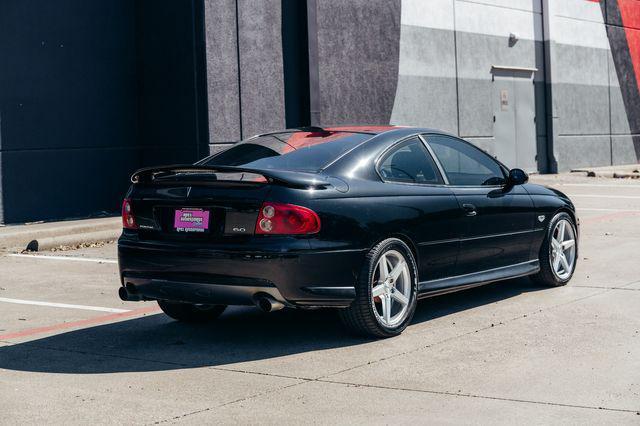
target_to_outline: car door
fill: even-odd
[[[455,224],[460,214],[458,203],[452,191],[445,185],[444,178],[422,139],[416,136],[395,144],[382,155],[377,163],[377,170],[391,195],[383,202],[391,202],[393,214],[397,219],[392,221],[402,228],[398,230],[412,239],[416,247],[420,282],[446,277],[454,269],[458,252],[460,233],[460,229]]]
[[[534,213],[532,199],[521,185],[507,185],[507,171],[495,159],[469,143],[451,136],[438,134],[430,134],[425,137],[446,177],[448,185],[455,195],[462,211],[460,248],[456,268],[456,275],[479,272],[529,261],[534,227]]]

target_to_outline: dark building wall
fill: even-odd
[[[197,1],[105,0],[3,0],[0,4],[0,55],[3,65],[0,69],[0,179],[1,183],[0,222],[6,223],[85,216],[103,212],[117,212],[127,187],[129,174],[141,165],[196,160],[199,133],[206,132],[206,114],[203,127],[197,124],[198,112],[196,95],[198,82],[194,39],[197,28]]]
[[[428,126],[454,132],[514,165],[542,171],[566,170],[576,166],[630,163],[640,159],[640,25],[638,0],[481,0],[352,0],[0,0],[0,149],[0,223],[85,216],[103,211],[116,212],[132,171],[145,165],[191,161],[256,133],[311,124],[394,124]],[[519,101],[509,130],[499,118],[503,90],[507,90],[509,103]]]
[[[205,0],[206,47],[210,142],[212,151],[224,148],[227,144],[257,133],[284,128],[286,124],[282,29],[282,2],[278,0]]]
[[[127,0],[92,2],[73,0],[51,2],[47,0],[5,0],[0,3],[0,56],[4,64],[0,71],[0,97],[2,173],[4,222],[78,216],[91,212],[116,210],[119,197],[126,188],[127,170],[134,167],[136,155],[135,29],[133,3]]]
[[[157,165],[161,163],[177,163],[192,162],[208,154],[207,108],[205,87],[206,81],[204,50],[204,32],[201,0],[138,0],[136,10],[136,58],[138,136],[137,140],[140,150],[140,166]]]

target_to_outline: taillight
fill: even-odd
[[[312,234],[319,232],[321,224],[318,215],[313,211],[305,207],[288,204],[269,202],[264,202],[261,208],[258,217],[255,230],[255,234],[280,235],[289,235]]]
[[[138,229],[138,225],[134,215],[132,209],[131,201],[128,199],[124,199],[122,206],[122,219],[123,227],[127,229]]]

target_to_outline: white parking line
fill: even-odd
[[[6,298],[0,297],[0,302],[28,305],[32,305],[52,307],[96,311],[114,313],[123,313],[128,312],[131,310],[112,308],[100,307],[81,305],[68,304],[26,300],[18,299]]]
[[[569,197],[572,198],[582,197],[585,198],[594,198],[615,199],[640,199],[640,196],[634,196],[614,195],[592,194],[570,194]]]
[[[33,258],[40,259],[57,260],[78,261],[100,263],[117,264],[117,260],[110,259],[92,258],[79,257],[63,256],[54,256],[31,254],[13,253],[6,255],[12,257]]]
[[[578,212],[579,211],[593,211],[614,212],[636,212],[640,213],[640,210],[636,209],[625,209],[605,208],[583,208],[577,207]]]
[[[581,187],[594,187],[615,188],[623,188],[640,189],[640,184],[602,184],[570,183],[551,183],[550,185],[558,186]]]

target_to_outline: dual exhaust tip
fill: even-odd
[[[286,306],[283,303],[278,301],[272,297],[268,295],[260,295],[254,299],[255,305],[264,312],[272,312],[280,310]],[[121,300],[126,301],[137,301],[146,300],[143,296],[132,291],[123,286],[121,286],[118,291],[118,294]]]
[[[255,299],[256,306],[264,312],[271,312],[281,310],[286,306],[284,304],[276,300],[270,296],[260,296]]]
[[[130,291],[128,288],[124,287],[121,286],[118,291],[118,294],[121,300],[126,301],[140,301],[147,300],[142,295],[138,294],[134,291]]]

